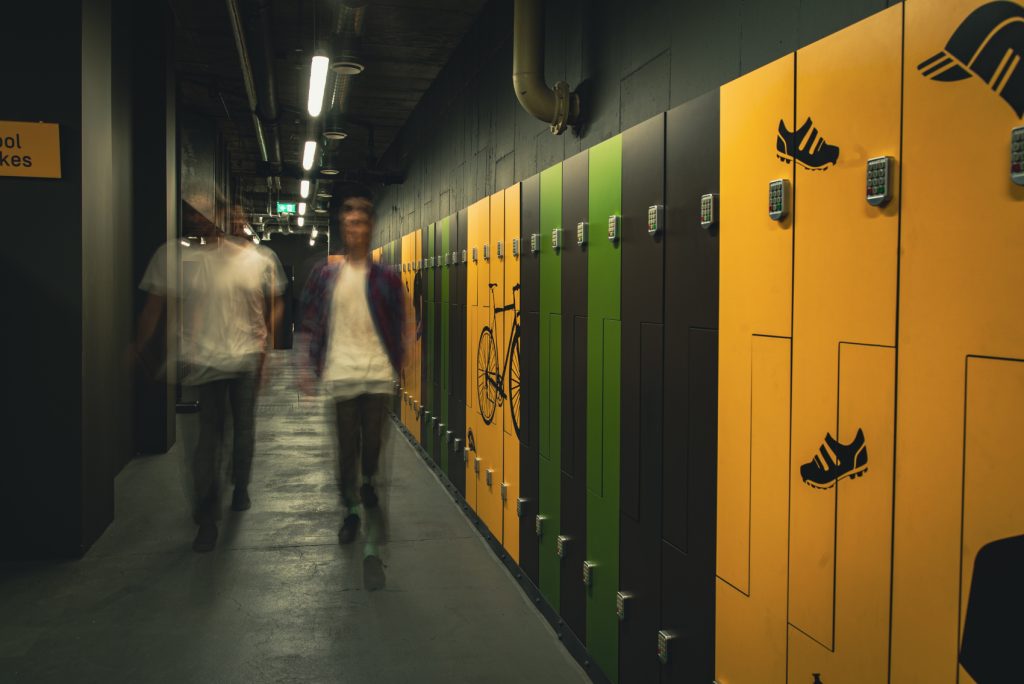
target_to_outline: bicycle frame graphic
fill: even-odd
[[[510,411],[516,436],[520,435],[520,358],[519,353],[520,313],[516,303],[516,294],[521,289],[518,283],[512,289],[512,303],[499,308],[495,306],[495,298],[494,291],[498,283],[489,283],[492,310],[491,325],[483,328],[479,339],[477,357],[477,388],[479,411],[486,425],[492,423],[497,405],[503,405],[506,400],[510,401]],[[507,349],[499,371],[499,359],[494,333],[496,329],[497,315],[511,310],[514,315]],[[505,378],[508,378],[508,392],[505,391]]]

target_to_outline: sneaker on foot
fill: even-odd
[[[379,503],[378,497],[374,487],[368,483],[364,483],[360,489],[360,497],[363,504],[366,508],[375,508]]]
[[[375,555],[369,555],[364,558],[363,565],[364,577],[364,588],[369,591],[385,589],[386,579],[381,559]]]
[[[231,508],[234,511],[243,511],[248,510],[251,506],[251,501],[248,494],[247,487],[243,486],[235,486],[233,494]]]
[[[360,519],[358,515],[350,514],[344,520],[343,524],[338,533],[339,544],[347,544],[352,542],[358,534],[360,523]]]
[[[218,535],[217,525],[211,521],[200,523],[198,531],[193,543],[193,551],[200,553],[210,552],[215,546]]]

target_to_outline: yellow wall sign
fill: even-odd
[[[43,123],[0,121],[0,176],[12,176],[46,178],[61,178],[59,135],[59,124]]]

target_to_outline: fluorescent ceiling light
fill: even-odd
[[[243,230],[246,235],[250,236],[254,235],[250,225],[248,224],[243,225]]]
[[[310,189],[310,180],[302,180],[300,183],[300,196],[304,199],[308,197]]]
[[[300,228],[304,226],[304,221],[305,221],[303,216],[299,216],[297,219],[297,224]]]
[[[316,151],[317,143],[311,140],[310,141],[306,141],[304,149],[302,164],[305,170],[310,170],[312,167]]]
[[[322,108],[327,75],[330,60],[325,56],[317,55],[312,58],[308,102],[308,111],[310,116],[315,117],[320,115]]]
[[[298,205],[298,214],[303,217],[306,211],[306,202],[299,202]]]
[[[189,247],[191,246],[189,241],[185,239],[181,239],[183,240],[180,240],[180,244],[184,247]]]
[[[315,240],[318,235],[318,232],[316,228],[317,227],[313,227],[311,234],[311,238]]]
[[[260,244],[260,240],[258,236],[253,235],[252,240],[254,244]]]
[[[310,241],[309,243],[311,247],[315,246],[315,239],[310,239]]]

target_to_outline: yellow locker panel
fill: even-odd
[[[518,433],[519,417],[519,382],[520,356],[518,338],[521,296],[518,288],[520,281],[520,256],[513,248],[514,241],[520,239],[521,211],[521,187],[518,183],[504,190],[505,201],[504,238],[503,256],[497,263],[504,270],[502,299],[498,303],[499,307],[513,306],[514,308],[499,314],[502,333],[499,342],[502,373],[502,386],[504,393],[502,425],[503,431],[503,481],[507,489],[502,499],[503,517],[503,545],[515,561],[519,561],[519,522],[516,505],[520,489],[520,445]]]
[[[480,312],[480,281],[486,291],[486,263],[483,259],[482,247],[487,238],[489,227],[490,200],[486,197],[469,206],[467,233],[468,252],[467,261],[467,297],[466,356],[467,446],[470,450],[466,462],[466,498],[471,507],[479,513],[478,493],[480,489],[479,483],[484,479],[481,433],[483,422],[480,418],[477,399],[478,385],[481,379],[477,367],[477,355],[482,316]]]
[[[1012,681],[1011,671],[1019,676],[1019,643],[1013,643],[1013,630],[1008,627],[1020,619],[1019,602],[1002,605],[1006,599],[1005,582],[1019,583],[1024,573],[1024,507],[1020,503],[1020,486],[1024,478],[1024,449],[1020,445],[1019,435],[1024,408],[1024,360],[1012,360],[969,357],[967,361],[966,420],[964,451],[964,492],[960,619],[960,643],[965,645],[960,682],[977,681],[968,673],[992,675],[979,681]],[[969,614],[970,618],[967,634],[964,628]]]
[[[750,417],[749,474],[749,508],[759,512],[749,520],[750,564],[743,574],[744,587],[738,587],[719,577],[716,583],[716,681],[720,684],[781,684],[786,681],[786,579],[787,509],[790,384],[790,340],[783,338],[754,335],[748,339],[750,384],[747,411]]]
[[[415,340],[414,367],[412,376],[413,392],[413,422],[411,431],[418,441],[421,435],[420,424],[422,402],[422,375],[424,347],[424,340],[421,334],[422,329]],[[422,317],[426,315],[425,308],[425,290],[422,282],[423,272],[421,266],[423,255],[423,229],[416,229],[413,234],[414,272],[414,281],[420,279],[419,298],[419,305]]]
[[[500,192],[490,195],[487,213],[481,212],[480,246],[478,272],[478,316],[472,349],[475,362],[478,430],[476,442],[481,463],[478,478],[478,514],[495,537],[501,542],[503,533],[502,504],[500,497],[500,487],[503,475],[503,463],[502,414],[494,384],[500,368],[501,351],[500,346],[502,326],[495,309],[503,292],[503,275],[501,263],[496,254],[498,242],[503,241],[505,213],[504,192]]]
[[[948,684],[957,681],[962,575],[966,562],[967,524],[981,513],[965,508],[965,366],[968,355],[1024,359],[1024,323],[1020,298],[1024,288],[1024,187],[1012,184],[1010,174],[1010,130],[1021,125],[1024,112],[1019,40],[1024,7],[1018,2],[984,2],[977,0],[908,0],[905,4],[903,187],[901,239],[899,348],[892,618],[892,681]],[[994,491],[984,510],[1019,510],[1019,495],[1008,501]],[[1003,446],[1021,453],[1018,441]]]
[[[782,177],[792,182],[792,167],[777,158],[775,145],[780,118],[792,130],[794,59],[792,54],[721,87],[721,129],[720,298],[717,562],[717,576],[740,592],[749,592],[751,497],[750,464],[751,334],[791,336],[792,216],[778,222],[770,219],[767,211],[769,182]],[[786,491],[777,492],[785,508]]]
[[[895,394],[895,351],[892,347],[841,343],[838,356],[838,422],[835,436],[842,444],[852,442],[859,430],[870,437],[870,471],[858,477],[842,479],[834,486],[837,505],[831,513],[830,526],[835,539],[834,554],[835,592],[827,598],[835,601],[834,645],[830,649],[809,634],[795,627],[790,627],[789,650],[789,682],[811,682],[817,672],[823,682],[854,684],[886,681],[888,669],[889,588],[891,569],[892,492]],[[793,574],[796,558],[791,558],[790,578]],[[792,488],[805,485],[793,483]]]
[[[866,488],[876,494],[876,510],[889,510],[892,496],[891,470],[874,468],[875,449],[891,450],[891,440],[865,426],[880,414],[892,419],[894,370],[883,364],[876,368],[886,374],[871,383],[881,394],[857,427],[842,438],[837,432],[837,413],[842,407],[841,351],[845,343],[895,345],[898,232],[898,196],[880,208],[866,202],[867,159],[878,157],[898,158],[900,141],[902,5],[897,5],[796,52],[796,131],[786,141],[796,169],[793,305],[793,350],[789,572],[789,622],[795,629],[790,671],[794,681],[810,680],[813,669],[806,661],[825,662],[831,649],[848,658],[824,681],[868,682],[859,667],[868,665],[858,654],[887,651],[890,517],[871,516],[860,524],[873,526],[866,541],[874,551],[876,539],[884,548],[885,572],[874,586],[858,586],[862,593],[848,596],[853,587],[839,584],[839,576],[849,574],[837,565],[840,552],[858,567],[863,566],[853,540],[840,538],[837,521],[846,515],[845,509]],[[861,625],[843,645],[838,642],[836,610],[869,596],[872,602],[885,600],[880,622]],[[810,659],[808,654],[816,650],[801,635],[823,652]],[[899,187],[893,167],[890,186]],[[892,434],[892,425],[885,424],[884,434]]]

